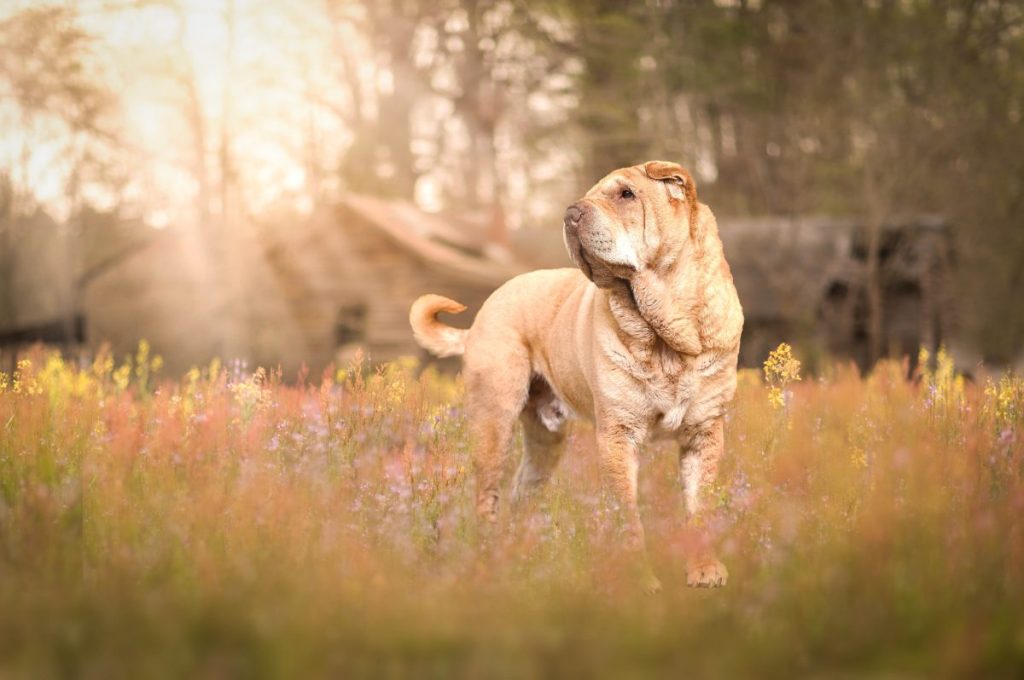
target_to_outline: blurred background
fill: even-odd
[[[39,341],[89,353],[106,342],[120,356],[146,337],[173,375],[217,356],[296,371],[304,364],[315,372],[364,348],[375,361],[418,352],[405,319],[410,302],[424,291],[451,295],[475,308],[503,281],[523,270],[570,264],[561,241],[561,212],[585,189],[613,168],[657,158],[678,161],[693,171],[701,198],[715,210],[747,316],[741,361],[756,366],[780,340],[793,341],[812,367],[828,357],[850,358],[866,369],[878,358],[946,344],[962,366],[1021,364],[1024,355],[1024,4],[1018,0],[646,0],[503,1],[499,0],[88,0],[57,2],[2,0],[0,6],[0,352],[6,365],[21,348]]]

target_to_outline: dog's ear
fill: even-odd
[[[695,184],[690,173],[678,164],[665,161],[648,161],[643,167],[646,175],[651,179],[665,182],[672,197],[682,201],[684,197],[695,203],[697,199]]]
[[[656,160],[645,163],[643,167],[646,175],[651,179],[664,182],[672,199],[679,200],[685,200],[689,203],[691,233],[695,233],[698,208],[698,201],[695,183],[690,173],[677,163]]]

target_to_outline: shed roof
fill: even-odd
[[[375,227],[395,242],[427,264],[445,272],[476,283],[496,286],[524,271],[526,267],[513,260],[510,255],[486,248],[479,248],[475,239],[468,238],[464,231],[450,224],[441,217],[424,211],[409,202],[398,200],[387,200],[369,196],[350,193],[341,200],[341,208],[357,216],[366,224]]]

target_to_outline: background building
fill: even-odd
[[[522,271],[545,266],[568,266],[559,226],[531,232],[531,244],[495,245],[486,220],[470,221],[427,213],[406,202],[352,194],[343,201],[295,223],[266,225],[233,242],[228,255],[210,259],[211,246],[192,229],[153,230],[143,243],[114,237],[133,230],[107,215],[91,215],[80,252],[88,258],[66,273],[30,240],[24,245],[36,264],[19,278],[19,295],[34,302],[16,324],[0,329],[0,340],[9,350],[38,341],[92,349],[108,342],[117,355],[131,353],[140,338],[146,338],[176,373],[219,356],[243,358],[254,365],[281,366],[289,376],[305,366],[314,372],[348,360],[359,347],[374,361],[426,354],[412,341],[407,312],[415,297],[430,291],[458,299],[469,308],[451,323],[468,326],[486,297],[503,282]],[[819,218],[720,219],[719,227],[746,316],[740,363],[756,367],[781,340],[794,341],[812,364],[826,357],[853,359],[863,370],[869,367],[866,254],[862,226],[854,219]],[[957,341],[949,288],[952,272],[947,228],[939,219],[921,217],[884,225],[879,278],[884,311],[882,333],[885,354],[915,356],[919,347]],[[60,230],[60,226],[39,214],[35,230]]]

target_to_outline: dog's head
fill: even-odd
[[[610,286],[617,279],[629,280],[641,270],[668,268],[682,257],[697,235],[698,207],[696,188],[690,174],[678,164],[661,161],[651,161],[644,164],[620,169],[609,174],[592,187],[583,198],[568,207],[563,224],[565,242],[572,260],[597,286]]]

